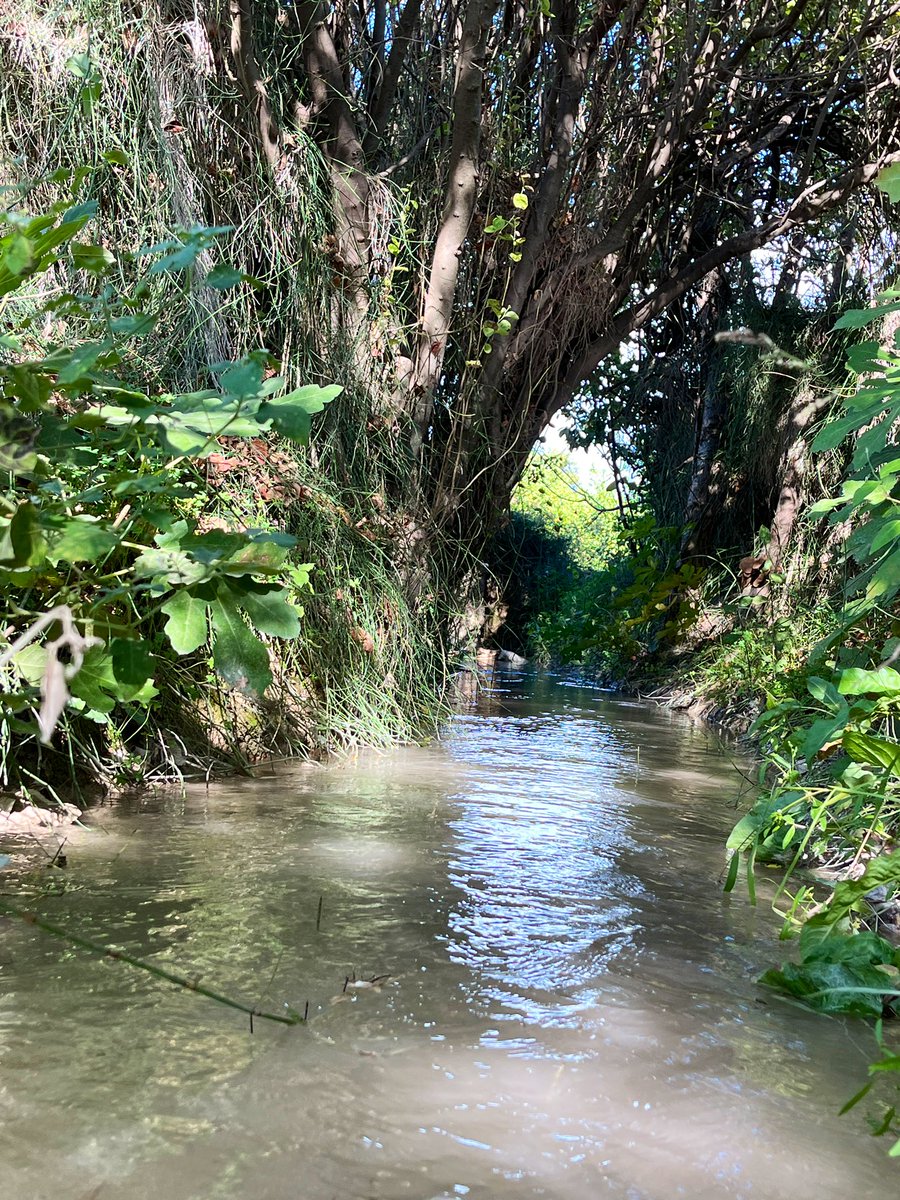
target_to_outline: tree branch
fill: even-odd
[[[430,418],[432,393],[441,373],[453,309],[462,250],[470,225],[477,197],[482,101],[483,74],[489,29],[499,0],[470,0],[465,19],[458,56],[453,104],[453,131],[449,169],[443,213],[432,258],[428,286],[424,298],[414,382],[420,398],[416,414],[419,436],[423,438]]]
[[[369,182],[364,170],[364,156],[352,108],[345,90],[344,75],[336,46],[327,25],[323,6],[315,0],[307,0],[295,8],[302,37],[303,56],[315,114],[325,125],[325,152],[332,165],[332,179],[338,199],[338,239],[343,268],[360,290],[357,298],[361,307],[365,302],[361,291],[366,273],[369,249],[369,225],[368,210]]]
[[[568,402],[578,387],[623,340],[639,329],[705,276],[727,262],[747,254],[799,226],[816,219],[843,204],[856,189],[872,182],[885,167],[900,162],[900,151],[883,156],[879,161],[861,165],[847,172],[830,188],[822,180],[806,190],[785,212],[720,243],[695,259],[685,264],[643,300],[615,318],[603,332],[576,357],[545,407],[547,421]]]
[[[229,0],[231,27],[230,47],[236,70],[236,74],[245,98],[256,116],[262,153],[273,174],[281,167],[282,151],[280,130],[271,109],[266,88],[259,71],[255,51],[253,31],[253,0]]]
[[[368,161],[372,158],[384,137],[399,82],[412,42],[413,33],[418,22],[421,8],[421,0],[407,0],[391,38],[391,48],[382,72],[379,85],[372,93],[368,109],[369,123],[363,142],[363,150]]]

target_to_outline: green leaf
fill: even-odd
[[[21,276],[34,268],[35,262],[35,256],[33,244],[24,234],[17,230],[13,230],[8,236],[3,238],[0,242],[2,249],[2,267],[14,276]]]
[[[180,655],[190,654],[198,649],[207,640],[207,612],[209,601],[183,588],[175,592],[160,608],[168,617],[164,630],[175,652]]]
[[[222,572],[230,576],[253,575],[273,575],[281,572],[287,555],[286,547],[273,539],[263,537],[246,544],[222,562],[220,568]]]
[[[65,520],[60,528],[50,535],[47,553],[50,559],[56,561],[79,562],[85,561],[96,562],[103,559],[119,543],[119,536],[115,530],[105,527],[86,515]]]
[[[121,338],[144,336],[151,332],[155,327],[159,319],[157,315],[142,313],[136,313],[129,315],[125,315],[112,320],[109,327],[111,332]]]
[[[242,398],[257,395],[261,387],[268,354],[256,352],[228,365],[219,378],[219,387],[227,396]]]
[[[136,578],[153,578],[170,586],[187,586],[202,582],[210,577],[211,571],[207,565],[198,562],[187,552],[175,549],[151,549],[143,552],[135,559],[133,570]]]
[[[219,590],[216,600],[210,605],[214,632],[213,649],[213,660],[216,671],[227,683],[238,690],[262,696],[272,681],[268,652],[264,644],[251,632],[225,588]]]
[[[804,739],[802,753],[807,763],[811,763],[823,746],[835,740],[835,736],[841,733],[844,729],[849,716],[849,710],[846,708],[836,716],[815,721],[809,728]]]
[[[856,731],[846,731],[842,739],[843,748],[855,762],[883,768],[896,777],[900,777],[900,744]]]
[[[900,164],[894,163],[881,171],[875,180],[876,184],[888,197],[894,203],[900,202]]]
[[[871,541],[870,553],[876,554],[887,546],[900,539],[900,519],[895,518],[878,522],[879,526]]]
[[[107,343],[99,342],[92,343],[88,342],[81,345],[66,355],[57,375],[57,382],[62,385],[72,383],[89,376],[97,361],[109,348]]]
[[[860,412],[855,410],[847,415],[829,422],[822,428],[813,441],[811,449],[815,452],[835,449],[847,438],[858,430],[872,421],[883,411],[884,405],[880,401],[869,405]]]
[[[529,202],[527,195],[521,191],[512,195],[512,202],[514,207],[519,210],[525,210],[528,208]]]
[[[877,341],[866,341],[853,346],[848,349],[846,359],[848,367],[857,374],[863,375],[883,367],[881,360],[883,349]]]
[[[817,700],[826,704],[833,709],[846,709],[846,702],[831,681],[813,675],[808,677],[806,682],[809,693]]]
[[[900,672],[893,668],[884,666],[873,670],[854,668],[843,670],[840,675],[837,686],[839,692],[843,695],[855,696],[859,695],[900,696]]]
[[[87,651],[81,667],[69,681],[69,689],[72,695],[83,700],[88,707],[99,713],[104,714],[111,712],[115,705],[119,687],[113,669],[112,657],[106,646],[95,646]]]
[[[882,854],[870,860],[863,875],[858,880],[844,881],[836,885],[827,911],[820,917],[811,918],[816,921],[835,921],[843,918],[870,892],[879,887],[900,883],[900,849],[890,854]]]
[[[870,1081],[849,1100],[845,1103],[839,1111],[838,1115],[843,1116],[864,1099],[869,1093],[874,1085],[874,1081]]]
[[[119,683],[127,686],[140,688],[154,677],[154,669],[150,646],[145,640],[137,639],[114,638],[110,645],[112,660],[113,672]]]
[[[843,963],[814,962],[798,966],[789,962],[779,970],[768,970],[759,981],[765,985],[799,999],[816,1012],[851,1015],[865,1017],[879,1017],[883,1013],[885,1000],[894,990],[890,979],[878,967],[854,965]]]
[[[820,922],[813,918],[805,924],[800,936],[800,949],[805,963],[814,961],[836,963],[853,963],[865,965],[890,965],[894,962],[895,949],[889,942],[870,931],[847,933],[837,928],[834,922]]]
[[[311,429],[311,416],[321,411],[344,390],[336,384],[322,387],[315,385],[306,385],[283,396],[270,398],[260,406],[259,413],[260,420],[271,420],[273,427],[281,434],[304,445],[308,442]]]
[[[783,809],[796,797],[796,793],[785,793],[767,796],[758,801],[749,812],[733,828],[726,842],[726,849],[740,851],[750,848],[775,815]]]
[[[740,854],[734,851],[730,857],[727,874],[723,890],[726,894],[732,892],[736,884],[740,861]]]
[[[859,329],[893,312],[900,310],[900,301],[895,301],[890,303],[882,304],[866,310],[853,309],[846,312],[834,324],[834,330],[851,329]]]
[[[291,639],[297,637],[300,631],[299,613],[289,599],[286,589],[279,586],[271,587],[254,583],[248,580],[240,584],[230,579],[226,585],[236,604],[246,613],[251,623],[259,632],[282,638]]]
[[[23,501],[19,505],[12,517],[5,534],[0,541],[0,560],[9,562],[15,567],[23,567],[38,564],[43,561],[46,548],[46,542],[41,525],[38,509],[29,501]]]
[[[99,245],[74,244],[70,247],[75,267],[96,274],[102,274],[116,261],[113,255],[105,248]]]
[[[226,290],[236,286],[244,281],[245,277],[243,273],[228,265],[221,264],[212,268],[203,280],[206,285],[218,290]]]
[[[76,53],[69,57],[66,61],[65,65],[72,75],[80,79],[89,79],[93,72],[93,68],[89,54],[85,53]]]

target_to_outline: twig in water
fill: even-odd
[[[320,932],[321,917],[322,919],[323,903],[324,898],[321,894],[318,902],[318,906],[316,922],[316,932]]]
[[[191,980],[123,952],[68,931],[43,919],[36,914],[22,909],[5,901],[0,900],[0,911],[17,918],[71,945],[114,960],[123,962],[182,988],[202,995],[214,1001],[249,1015],[251,1020],[255,1017],[287,1025],[298,1025],[305,1019],[292,1009],[288,1009],[286,1015],[266,1012],[215,992],[200,985],[197,979]]]

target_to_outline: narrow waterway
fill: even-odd
[[[0,922],[0,1194],[14,1200],[430,1200],[462,1196],[477,1200],[674,1199],[822,1200],[895,1196],[900,1177],[857,1113],[839,1119],[837,1109],[862,1083],[872,1038],[866,1026],[812,1017],[762,993],[753,980],[782,953],[772,912],[721,894],[722,846],[741,779],[731,753],[712,732],[650,707],[611,700],[587,685],[512,676],[482,712],[455,718],[442,744],[322,767],[279,766],[272,775],[122,802],[93,812],[90,830],[72,833],[66,871],[34,870],[34,856],[0,876],[5,893],[31,897],[54,886],[36,905],[47,918],[268,1008],[311,1005],[309,1026],[289,1029],[257,1020],[253,1036],[241,1015],[118,965],[66,948],[27,925]],[[346,976],[391,975],[383,987],[342,990]]]

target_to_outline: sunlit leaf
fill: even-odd
[[[198,596],[183,588],[176,591],[161,607],[162,612],[166,614],[168,619],[164,627],[167,636],[175,652],[182,655],[190,654],[203,645],[207,638],[207,614],[209,601]]]
[[[311,429],[311,416],[320,412],[343,391],[342,387],[335,385],[324,386],[306,385],[283,396],[270,398],[260,406],[259,415],[262,420],[271,420],[273,427],[284,436],[304,444],[308,441]]]
[[[272,682],[268,651],[263,643],[255,636],[246,623],[229,595],[221,589],[211,608],[211,614],[214,633],[213,644],[213,663],[218,674],[229,684],[238,690],[262,695]]]

